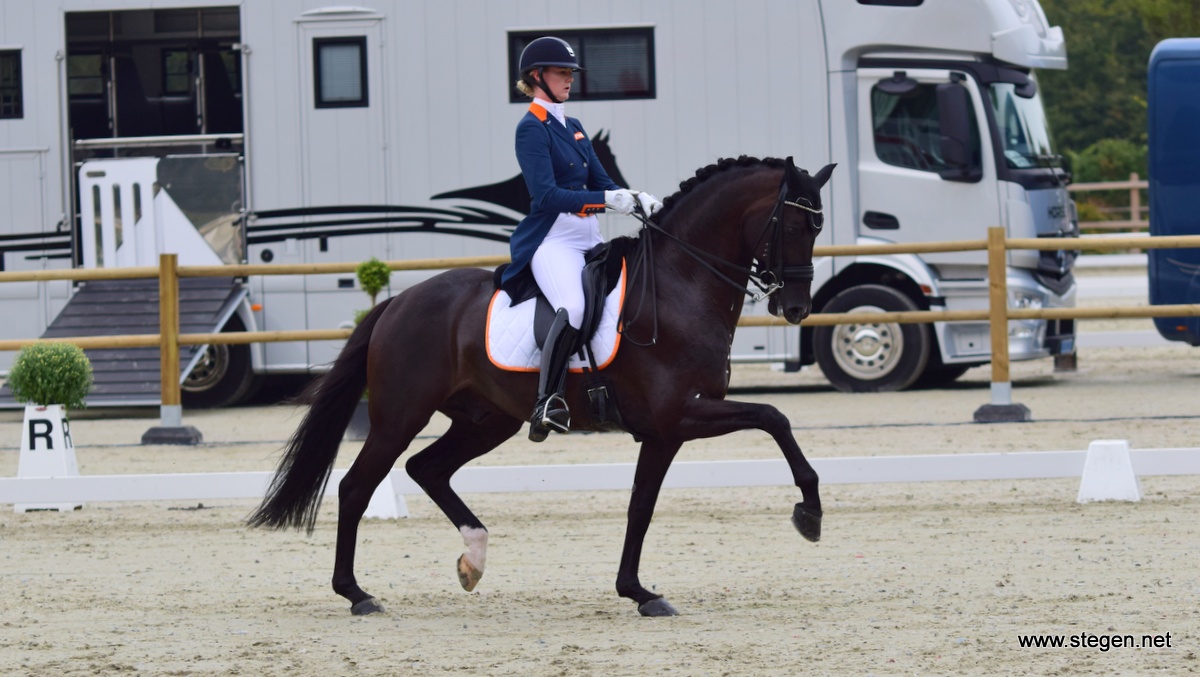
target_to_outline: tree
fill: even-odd
[[[1200,36],[1200,4],[1193,0],[1135,0],[1135,4],[1143,19],[1146,30],[1153,45],[1169,37],[1191,37]]]
[[[1067,45],[1069,64],[1068,71],[1043,70],[1038,73],[1047,108],[1047,113],[1059,151],[1065,154],[1080,153],[1102,139],[1125,139],[1137,144],[1146,142],[1146,66],[1153,44],[1137,7],[1138,0],[1044,0],[1043,7],[1051,24],[1063,27]]]

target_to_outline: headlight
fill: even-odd
[[[1023,320],[1009,320],[1009,336],[1011,342],[1031,344],[1038,342],[1045,325],[1045,320],[1027,319]],[[1010,289],[1009,305],[1012,309],[1042,309],[1045,305],[1045,298],[1041,293],[1022,289]]]
[[[1045,301],[1043,295],[1034,292],[1018,291],[1014,291],[1010,293],[1010,307],[1017,309],[1039,309],[1044,307]]]

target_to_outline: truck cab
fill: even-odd
[[[1002,225],[1013,238],[1068,237],[1079,233],[1074,207],[1066,191],[1067,176],[1053,148],[1034,68],[1066,68],[1066,54],[1061,29],[1049,26],[1037,2],[929,0],[865,2],[823,4],[828,62],[832,157],[849,159],[848,181],[834,182],[833,199],[842,218],[834,220],[832,244],[910,243],[985,239],[987,227]],[[957,322],[928,325],[883,323],[803,328],[798,364],[817,363],[834,386],[845,391],[880,391],[947,382],[991,358],[987,322]],[[822,261],[813,291],[816,312],[984,309],[987,304],[986,252],[972,251],[892,256],[845,256]],[[1074,306],[1073,252],[1013,252],[1008,256],[1009,305],[1017,308]],[[1075,332],[1071,321],[1010,321],[1010,359],[1021,360],[1073,352]]]

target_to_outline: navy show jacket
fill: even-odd
[[[604,191],[620,189],[606,173],[595,153],[590,140],[578,119],[567,117],[565,126],[534,102],[516,126],[516,155],[531,197],[530,212],[517,226],[510,240],[511,263],[503,272],[501,285],[510,296],[514,304],[536,295],[537,287],[528,264],[560,214],[572,213],[584,216],[603,212],[605,207]]]

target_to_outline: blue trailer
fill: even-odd
[[[1200,209],[1197,204],[1200,199],[1200,38],[1174,38],[1161,41],[1152,52],[1149,63],[1148,98],[1150,235],[1200,235]],[[1150,250],[1148,255],[1149,299],[1152,305],[1191,304],[1200,303],[1200,248]],[[1193,346],[1200,345],[1200,317],[1155,317],[1156,330],[1165,338],[1185,342]]]

